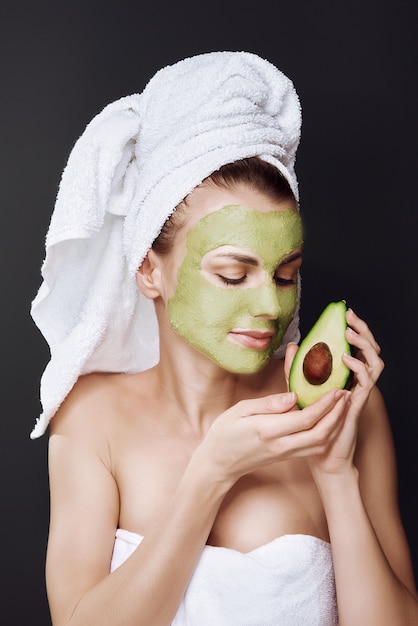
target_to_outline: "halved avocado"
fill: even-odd
[[[351,370],[342,362],[342,355],[346,353],[350,354],[350,345],[345,338],[345,331],[347,327],[346,316],[347,307],[344,301],[329,303],[301,343],[292,364],[289,376],[289,390],[296,392],[298,396],[298,407],[303,408],[315,402],[325,393],[334,388],[345,388],[351,380]]]

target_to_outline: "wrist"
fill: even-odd
[[[212,494],[214,500],[218,498],[222,499],[231,488],[235,481],[227,475],[222,466],[214,461],[203,443],[195,450],[191,458],[185,474],[186,480],[197,484],[199,489],[204,490],[205,493]]]
[[[329,475],[321,476],[321,479],[316,481],[316,485],[321,499],[327,521],[330,537],[335,539],[342,532],[347,532],[347,524],[348,520],[358,519],[358,514],[362,515],[363,505],[359,485],[358,472],[355,467],[350,467],[346,472],[335,475]],[[349,525],[353,523],[352,520]]]
[[[359,476],[357,468],[352,464],[343,471],[336,473],[330,473],[318,471],[313,472],[314,479],[321,496],[333,496],[336,494],[344,494],[353,489],[358,490],[359,484]]]

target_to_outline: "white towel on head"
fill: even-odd
[[[80,375],[94,371],[132,372],[145,370],[159,362],[158,329],[153,303],[145,299],[136,288],[135,273],[166,220],[187,194],[222,165],[247,157],[258,156],[276,166],[289,182],[296,198],[298,193],[294,162],[300,134],[301,115],[299,101],[291,81],[272,64],[254,54],[243,52],[214,52],[189,58],[162,69],[150,80],[142,93],[125,97],[109,105],[92,120],[73,148],[63,174],[46,241],[46,256],[42,269],[43,282],[32,306],[33,319],[49,343],[52,356],[41,379],[41,400],[43,412],[31,434],[33,439],[44,433],[50,420]],[[298,316],[297,312],[282,344],[298,339]]]

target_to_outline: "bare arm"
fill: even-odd
[[[365,362],[349,363],[355,370],[358,381],[351,396],[351,403],[339,434],[334,442],[313,465],[313,473],[322,498],[328,522],[334,562],[340,626],[356,626],[363,624],[370,626],[412,626],[418,623],[418,603],[409,552],[398,509],[395,458],[392,440],[386,411],[381,395],[373,385],[381,369],[381,362],[377,355],[378,349],[367,327],[350,313],[350,322],[360,335],[352,340],[362,351]],[[357,450],[354,455],[355,434],[358,426]],[[359,410],[363,405],[361,415],[358,425]]]
[[[368,463],[376,463],[374,479],[366,479],[367,485],[362,486],[363,462],[359,462],[359,474],[354,467],[351,472],[319,482],[321,494],[328,522],[335,570],[338,603],[341,626],[364,624],[368,626],[412,626],[418,623],[418,606],[409,552],[399,518],[398,507],[393,483],[392,460],[385,449],[390,444],[383,432],[384,426],[370,425],[369,435],[381,440],[367,443]],[[381,408],[375,394],[367,412]],[[385,417],[381,415],[374,420]]]
[[[224,494],[225,486],[211,482],[199,466],[192,462],[162,516],[158,519],[133,555],[113,573],[109,574],[110,563],[119,514],[119,496],[117,486],[109,469],[110,462],[106,442],[96,435],[101,425],[93,418],[89,424],[85,414],[86,402],[76,397],[54,420],[50,442],[51,520],[47,560],[47,585],[53,623],[57,626],[66,624],[100,626],[124,624],[165,625],[171,622],[210,530]]]

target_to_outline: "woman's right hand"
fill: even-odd
[[[242,400],[220,415],[212,424],[205,438],[196,451],[197,456],[203,455],[209,471],[213,471],[215,479],[233,484],[242,476],[271,463],[287,459],[321,454],[340,431],[346,407],[347,391],[333,390],[326,394],[316,403],[302,410],[296,407],[296,393],[281,393],[254,399]]]

